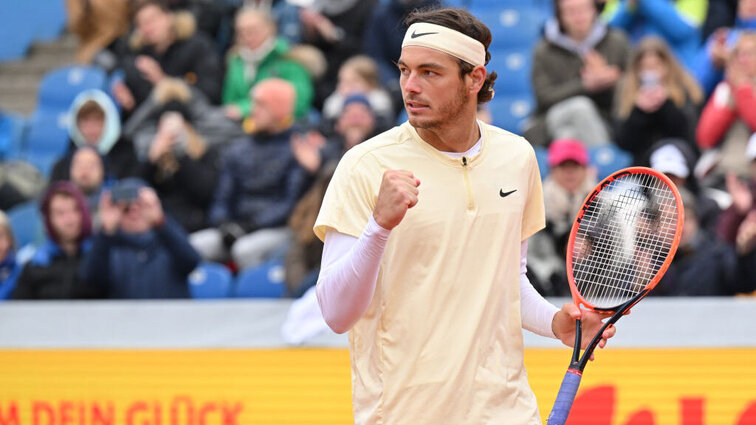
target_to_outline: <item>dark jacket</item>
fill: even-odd
[[[137,235],[128,235],[121,233],[111,236],[100,233],[95,236],[91,253],[85,260],[82,266],[82,279],[90,284],[99,285],[107,290],[109,298],[120,299],[149,299],[188,298],[189,294],[187,277],[198,264],[201,258],[189,243],[186,233],[167,216],[164,224],[146,233]]]
[[[78,253],[73,256],[66,255],[55,242],[48,240],[45,244],[38,248],[32,258],[23,268],[17,282],[13,295],[14,299],[30,300],[57,299],[80,299],[105,298],[105,291],[98,285],[86,282],[81,278],[80,269],[81,264],[91,245],[90,241],[83,243]]]
[[[690,100],[680,109],[670,98],[656,112],[648,113],[643,111],[636,106],[632,110],[629,116],[625,119],[618,119],[616,123],[615,136],[616,143],[620,148],[633,154],[635,165],[647,165],[643,163],[650,154],[650,148],[658,141],[669,138],[679,139],[687,141],[690,147],[696,151],[694,136],[697,119],[697,108]]]
[[[8,299],[11,295],[15,288],[18,277],[21,271],[21,265],[16,260],[15,252],[11,250],[6,256],[6,257],[0,264],[0,300]]]
[[[737,258],[733,248],[717,240],[712,236],[700,231],[687,246],[680,246],[670,267],[654,291],[658,295],[691,296],[716,296],[733,295],[747,289],[745,283],[737,279]]]
[[[299,165],[291,150],[290,145],[291,129],[284,132],[272,135],[259,134],[239,139],[232,143],[223,154],[216,194],[210,213],[210,223],[216,225],[231,221],[236,222],[249,231],[261,228],[283,226],[301,195],[307,182],[307,172]]]
[[[192,232],[208,227],[207,214],[211,204],[217,182],[219,170],[219,156],[216,149],[209,149],[200,157],[195,159],[186,154],[179,155],[177,159],[178,170],[171,173],[150,162],[144,163],[141,167],[141,175],[156,191],[160,198],[165,212],[171,216],[188,232]]]
[[[157,61],[166,75],[182,79],[199,90],[214,104],[219,104],[221,96],[221,87],[223,75],[219,58],[212,42],[203,34],[195,32],[195,26],[193,18],[187,13],[177,13],[174,26],[177,39],[162,54],[132,38],[128,51],[122,55],[121,67],[125,74],[125,83],[132,92],[137,105],[141,104],[149,95],[153,87],[152,83],[144,79],[141,73],[135,66],[135,60],[140,55],[150,56]]]

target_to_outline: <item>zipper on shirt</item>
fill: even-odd
[[[463,168],[463,173],[467,190],[468,199],[467,206],[467,211],[473,211],[475,208],[474,200],[471,183],[470,182],[469,173],[468,160],[466,156],[462,156],[461,160]]]

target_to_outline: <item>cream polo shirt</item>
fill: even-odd
[[[536,402],[524,368],[519,286],[521,242],[544,227],[544,208],[539,172],[533,149],[525,139],[481,122],[481,153],[470,158],[453,159],[426,144],[407,122],[349,150],[340,162],[328,188],[314,230],[322,240],[328,228],[359,238],[374,208],[384,170],[405,168],[421,180],[418,202],[391,233],[384,252],[373,299],[366,313],[349,333],[351,356],[354,417],[356,424],[432,425],[540,424]]]

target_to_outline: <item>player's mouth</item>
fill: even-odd
[[[416,113],[424,111],[429,109],[430,108],[427,104],[415,101],[410,100],[405,102],[405,106],[407,110],[408,113]]]

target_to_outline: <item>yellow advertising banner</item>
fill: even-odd
[[[349,352],[343,349],[194,350],[8,350],[0,351],[0,425],[149,425],[322,424],[335,425],[351,423]],[[597,360],[587,366],[569,424],[622,425],[756,425],[756,349],[608,349],[597,352]],[[531,384],[538,397],[542,418],[548,415],[569,359],[569,349],[526,349],[526,360]]]

